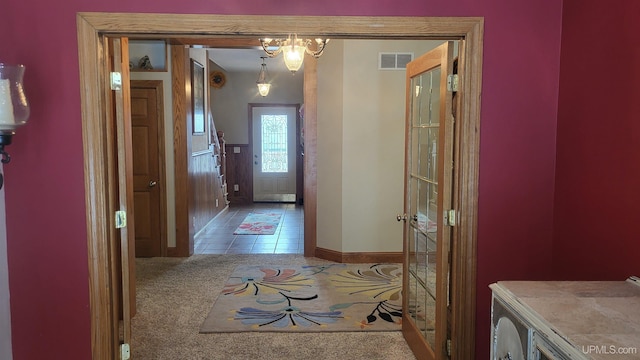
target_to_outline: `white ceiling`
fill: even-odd
[[[262,49],[241,49],[219,48],[208,48],[209,59],[217,64],[227,72],[249,71],[253,71],[258,75],[262,62],[261,56],[267,56]],[[289,72],[285,65],[281,54],[273,58],[266,57],[265,61],[268,73]]]

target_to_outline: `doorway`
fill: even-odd
[[[452,350],[454,358],[472,358],[475,345],[475,257],[477,206],[479,133],[483,18],[358,17],[227,16],[205,15],[147,14],[79,13],[77,17],[80,70],[87,207],[88,248],[92,318],[92,346],[94,359],[112,359],[118,348],[117,330],[118,325],[112,308],[100,305],[111,303],[110,285],[116,264],[110,257],[108,242],[113,241],[114,211],[119,208],[107,184],[115,178],[104,150],[113,147],[114,138],[105,125],[106,99],[103,92],[110,87],[104,57],[105,39],[111,34],[152,34],[161,31],[168,39],[189,36],[247,37],[264,32],[284,34],[294,28],[300,33],[329,37],[352,37],[382,39],[432,39],[455,38],[464,40],[460,55],[460,92],[461,99],[460,120],[456,126],[456,159],[463,170],[455,183],[454,199],[460,204],[457,210],[460,225],[454,231],[455,245],[451,255],[461,260],[453,268],[452,293],[465,300],[454,312]],[[307,248],[307,237],[315,244],[317,201],[317,179],[316,84],[315,61],[305,62],[305,175],[304,179],[305,235],[305,256],[314,256],[315,246]]]

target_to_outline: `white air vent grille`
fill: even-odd
[[[413,53],[379,53],[379,70],[402,70],[406,69],[406,64],[413,60]]]

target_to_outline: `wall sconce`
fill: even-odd
[[[258,90],[260,95],[264,97],[268,95],[270,88],[271,85],[267,82],[266,77],[266,72],[267,72],[265,60],[266,57],[261,57],[262,60],[261,69],[259,73],[259,77],[257,83]]]
[[[11,159],[9,155],[5,150],[5,146],[12,144],[12,137],[15,133],[16,129],[26,123],[30,113],[30,109],[23,88],[23,76],[25,68],[23,65],[9,65],[0,63],[0,162],[7,165]],[[0,172],[0,190],[3,185],[3,176]]]
[[[287,39],[278,39],[264,38],[260,39],[261,45],[266,54],[270,57],[274,57],[283,51],[283,56],[285,64],[289,70],[293,73],[299,70],[304,60],[304,54],[306,53],[318,59],[322,54],[326,45],[330,39],[325,39],[315,38],[316,47],[314,51],[308,47],[314,42],[309,39],[299,39],[295,33],[292,38],[291,34]],[[269,50],[274,46],[276,50]]]

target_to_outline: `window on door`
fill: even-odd
[[[288,162],[287,115],[261,115],[261,133],[262,137],[261,156],[261,168],[263,173],[287,173],[289,165]]]

